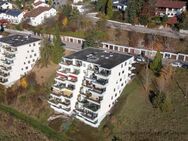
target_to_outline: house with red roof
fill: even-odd
[[[186,2],[180,1],[164,0],[156,0],[156,5],[155,3],[156,11],[156,15],[164,16],[165,15],[169,17],[173,17],[180,14],[185,11],[186,11]]]

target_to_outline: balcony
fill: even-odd
[[[83,107],[84,107],[94,112],[97,112],[100,108],[100,106],[90,102],[85,102],[87,103],[84,103]]]
[[[53,104],[54,105],[59,105],[60,104],[66,107],[70,106],[70,101],[69,100],[61,101],[61,99],[55,98],[51,98],[50,100],[49,98],[49,103]]]
[[[94,87],[91,89],[89,90],[99,94],[103,94],[106,90],[106,88],[98,88]]]
[[[17,52],[17,48],[13,47],[5,47],[6,51],[10,53],[14,53]]]
[[[4,54],[5,57],[9,59],[13,59],[17,56],[14,54],[9,54],[8,53]]]
[[[2,71],[6,71],[6,72],[11,70],[13,68],[11,66],[7,67],[2,65],[0,65],[0,67]]]
[[[70,69],[62,69],[64,70],[60,69],[56,72],[59,73],[64,73],[65,74],[70,73]]]
[[[104,69],[100,71],[95,70],[95,74],[105,77],[107,77],[111,75],[111,71],[107,70],[104,70]]]
[[[8,79],[6,79],[0,78],[0,83],[4,83],[8,82]]]
[[[64,88],[65,88],[65,84],[61,83],[57,83],[53,85],[53,88],[59,89],[60,90]]]
[[[69,72],[73,74],[77,75],[81,72],[79,70],[75,69],[73,72]]]
[[[76,110],[81,113],[79,114],[81,115],[77,115],[81,117],[82,116],[90,120],[92,120],[88,122],[91,122],[92,121],[92,123],[96,124],[95,123],[97,122],[93,122],[94,119],[95,120],[97,118],[98,114],[91,112],[82,108],[78,108],[77,106]]]
[[[107,84],[108,82],[108,80],[104,79],[100,78],[102,79],[97,79],[94,81],[93,82],[97,84],[99,84],[103,86]]]
[[[67,80],[67,77],[65,76],[59,76],[55,78],[56,80],[61,81],[63,82]]]
[[[101,102],[103,98],[98,96],[93,96],[92,93],[89,92],[89,91],[86,93],[84,93],[80,91],[81,96],[82,95],[88,100],[97,104],[101,104],[99,103]]]
[[[11,76],[10,75],[10,73],[0,72],[0,76],[5,77]]]
[[[62,91],[58,91],[54,89],[52,89],[52,91],[51,95],[54,95],[58,97],[62,96],[68,98],[72,98],[73,95],[72,92],[66,90]]]
[[[81,61],[77,61],[72,65],[78,67],[82,66],[82,62]]]
[[[61,63],[61,64],[66,65],[66,66],[73,65],[73,61],[67,60],[64,59]]]

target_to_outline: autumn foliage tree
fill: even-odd
[[[157,51],[156,55],[153,61],[150,65],[151,70],[156,74],[160,74],[160,73],[162,66],[162,56],[160,52],[158,51]]]

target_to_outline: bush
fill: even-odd
[[[158,93],[153,96],[151,101],[154,108],[157,108],[161,110],[159,111],[166,112],[173,110],[172,109],[172,104],[170,100],[166,95],[165,93],[161,92],[162,93]]]

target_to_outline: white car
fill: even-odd
[[[177,61],[174,62],[173,63],[172,61],[171,66],[176,67],[182,67],[183,64],[181,62]]]

